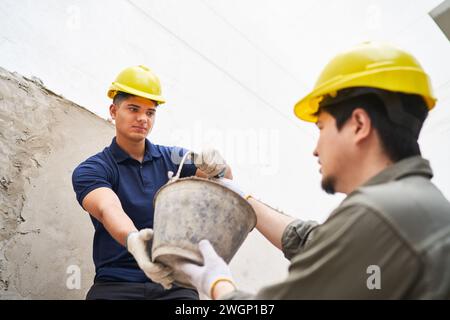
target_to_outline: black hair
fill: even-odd
[[[411,156],[421,155],[420,147],[417,140],[422,126],[428,114],[428,108],[422,96],[414,94],[408,94],[388,91],[380,89],[367,88],[349,88],[338,91],[334,98],[328,96],[323,99],[319,106],[319,112],[325,111],[335,118],[337,129],[340,130],[351,116],[355,109],[360,108],[366,111],[371,121],[372,125],[377,131],[384,150],[390,159],[395,162]],[[393,111],[386,108],[394,108],[388,104],[392,101],[398,101],[400,107]],[[380,97],[388,95],[396,99],[387,100]],[[341,99],[347,95],[350,99]],[[362,94],[354,94],[359,91]],[[333,104],[333,100],[338,101]],[[393,116],[394,111],[397,113]]]
[[[113,104],[116,104],[114,105],[119,106],[122,102],[130,97],[134,96],[131,94],[119,91],[118,91],[114,97],[113,100]]]

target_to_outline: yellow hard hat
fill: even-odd
[[[129,67],[119,73],[114,82],[112,82],[107,94],[112,100],[119,91],[146,98],[154,101],[158,104],[162,104],[166,101],[161,95],[161,86],[158,78],[148,67],[141,65],[137,66]]]
[[[334,96],[338,90],[355,87],[369,87],[410,94],[417,94],[423,97],[430,111],[437,102],[433,95],[430,81],[428,76],[414,57],[408,53],[387,43],[366,42],[355,47],[334,57],[323,70],[312,91],[295,105],[294,112],[297,117],[308,122],[317,122],[317,113],[321,100],[327,95]]]

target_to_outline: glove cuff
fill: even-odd
[[[222,171],[217,174],[214,178],[220,178],[218,179],[223,178],[225,177],[225,173],[227,169],[227,166],[225,166]]]
[[[125,245],[127,250],[128,252],[129,250],[128,242],[131,235],[135,233],[139,233],[139,231],[132,231],[130,232],[129,232],[127,236]]]
[[[213,293],[215,288],[218,283],[223,281],[232,284],[235,289],[237,289],[236,285],[232,279],[230,278],[223,277],[219,277],[211,284],[210,289],[210,295],[211,299],[215,299],[213,297]]]

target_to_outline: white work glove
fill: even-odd
[[[250,197],[250,194],[247,193],[243,191],[242,190],[234,181],[226,178],[220,178],[214,180],[240,195],[240,196],[246,200]]]
[[[231,272],[227,264],[216,252],[208,240],[201,240],[199,243],[199,248],[204,260],[203,267],[192,263],[186,263],[181,265],[180,268],[189,278],[192,284],[196,287],[198,291],[209,297],[211,297],[215,285],[221,280],[229,282],[236,288],[236,286],[233,280]]]
[[[153,230],[148,228],[139,231],[131,232],[127,238],[127,250],[132,254],[139,266],[144,272],[148,278],[150,278],[153,282],[161,284],[166,289],[170,289],[174,280],[172,276],[172,269],[161,264],[151,262],[150,257],[146,248],[151,248],[151,243],[153,236]]]
[[[194,153],[194,163],[197,168],[207,175],[208,178],[223,175],[227,167],[226,163],[224,159],[216,149],[208,148],[199,153],[200,154]]]

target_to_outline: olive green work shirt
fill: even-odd
[[[290,260],[289,273],[285,281],[263,288],[255,296],[237,290],[222,298],[227,299],[449,299],[450,288],[450,203],[430,181],[433,174],[427,160],[417,156],[402,160],[388,167],[345,198],[341,204],[333,211],[325,223],[319,225],[315,222],[296,220],[288,225],[282,236],[282,249],[286,258]]]

